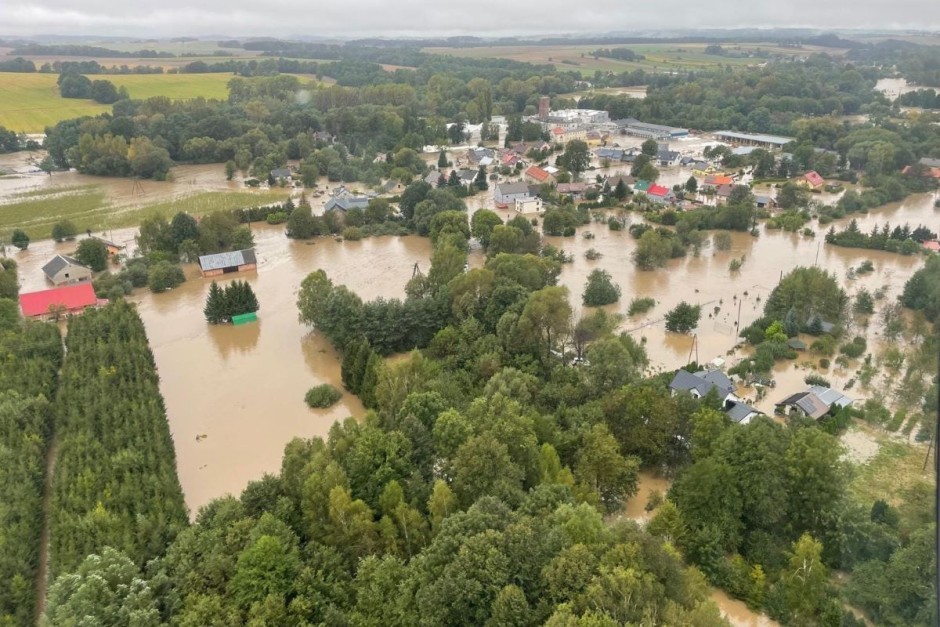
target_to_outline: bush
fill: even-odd
[[[822,376],[815,373],[811,373],[804,378],[804,382],[810,385],[817,385],[822,387],[831,388],[830,382]]]
[[[732,245],[732,238],[729,232],[719,232],[714,235],[713,239],[716,250],[726,251],[731,249]]]
[[[308,406],[312,408],[328,408],[338,402],[342,396],[341,392],[333,386],[329,384],[322,384],[309,389],[305,396],[305,401]]]
[[[739,271],[743,264],[743,258],[740,259],[736,258],[731,260],[729,264],[729,269],[731,272],[735,272]]]
[[[867,343],[864,337],[857,336],[850,342],[845,344],[840,347],[840,352],[850,358],[856,359],[866,352],[867,348]]]
[[[830,365],[830,359],[826,358],[821,358],[819,361],[819,367],[825,369],[829,369]]]
[[[611,216],[607,222],[609,229],[613,231],[618,231],[622,230],[623,226],[621,222],[615,217]]]
[[[152,292],[156,293],[160,293],[176,287],[185,282],[185,276],[182,270],[179,266],[166,261],[160,261],[150,267],[148,274],[148,283]]]
[[[364,235],[362,230],[358,227],[346,227],[342,232],[342,236],[344,240],[353,241],[357,241],[363,238]]]
[[[599,259],[602,255],[600,252],[593,248],[592,248],[585,252],[585,258],[591,261]]]
[[[620,287],[612,282],[611,276],[606,270],[596,269],[590,272],[583,296],[583,305],[592,307],[611,304],[619,300],[621,293]]]
[[[266,217],[266,222],[271,225],[275,225],[283,223],[287,221],[288,217],[286,213],[281,211],[277,211],[270,214]]]
[[[59,242],[72,239],[77,233],[77,229],[73,223],[67,220],[62,220],[64,221],[57,222],[52,228],[51,236],[54,241]]]
[[[643,298],[637,297],[632,299],[628,309],[628,315],[632,316],[648,312],[650,310],[656,305],[656,300],[648,297]]]
[[[30,242],[30,238],[28,236],[23,230],[19,229],[15,229],[12,233],[11,238],[11,243],[15,246],[21,250],[27,249]]]

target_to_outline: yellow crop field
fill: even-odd
[[[110,105],[102,105],[90,100],[61,98],[58,91],[56,74],[32,73],[0,73],[0,126],[17,132],[38,133],[62,120],[110,111]],[[227,84],[233,74],[218,74],[90,75],[91,80],[103,79],[110,80],[117,86],[125,86],[132,98],[144,99],[155,96],[164,96],[174,99],[189,99],[197,97],[227,98]]]

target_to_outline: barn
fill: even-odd
[[[231,273],[255,270],[257,266],[255,251],[251,248],[242,250],[199,256],[199,263],[203,277],[211,277]]]
[[[89,281],[78,284],[35,292],[20,294],[19,301],[23,316],[33,318],[45,319],[49,318],[56,319],[62,315],[74,315],[82,313],[87,307],[95,307],[100,303],[96,297],[93,286]]]

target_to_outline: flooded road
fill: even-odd
[[[900,95],[911,92],[921,90],[935,90],[938,88],[912,84],[903,78],[883,78],[878,80],[875,86],[875,90],[884,93],[887,98],[892,101],[897,99]]]
[[[249,481],[279,469],[283,445],[294,436],[325,435],[334,420],[364,413],[358,400],[348,394],[330,410],[309,410],[302,400],[308,387],[325,382],[339,386],[339,360],[331,347],[297,321],[296,292],[304,275],[322,267],[335,283],[347,285],[363,298],[401,297],[415,261],[427,272],[431,249],[428,239],[383,237],[342,243],[323,237],[310,244],[286,239],[282,227],[253,226],[260,268],[242,277],[250,282],[262,304],[257,325],[210,327],[201,314],[210,281],[200,278],[194,265],[187,268],[188,281],[178,289],[157,296],[140,289],[131,299],[138,303],[158,365],[170,424],[176,445],[179,473],[191,512],[215,497],[240,492]],[[632,297],[651,296],[658,301],[653,311],[624,321],[622,328],[646,344],[652,371],[675,369],[694,359],[702,363],[723,356],[731,366],[742,354],[728,354],[737,343],[735,328],[739,314],[742,328],[760,315],[763,303],[782,274],[799,265],[818,265],[835,273],[851,296],[862,286],[872,291],[884,286],[887,299],[875,305],[894,301],[909,276],[923,264],[923,259],[870,250],[839,248],[821,243],[826,226],[807,225],[819,231],[816,238],[762,229],[760,237],[733,232],[731,251],[717,251],[706,245],[698,256],[672,260],[661,271],[636,271],[631,256],[637,242],[626,231],[612,232],[604,223],[582,226],[575,237],[550,237],[545,240],[574,255],[574,263],[564,264],[559,283],[569,287],[576,316],[581,313],[581,297],[588,274],[595,268],[607,269],[624,293],[613,309],[624,314]],[[933,209],[934,195],[920,195],[857,218],[863,231],[885,221],[940,227],[940,210]],[[39,269],[54,252],[71,253],[77,242],[57,244],[47,240],[32,243],[27,251],[17,253],[23,292],[47,287]],[[743,391],[764,411],[771,414],[775,400],[805,387],[803,380],[814,357],[802,352],[798,360],[778,362],[777,387],[759,402],[753,389]],[[666,333],[662,316],[682,299],[704,307],[696,335]],[[848,368],[833,367],[822,373],[838,388],[854,375],[855,363]],[[848,333],[866,335],[870,349],[879,339],[880,323],[876,314],[867,328],[853,328]],[[876,271],[847,282],[847,272],[867,258],[873,260]],[[489,192],[467,199],[472,212],[481,207],[493,207]],[[633,499],[627,509],[642,518],[648,495]],[[134,229],[114,230],[114,240],[133,240]],[[728,267],[731,258],[746,258],[741,270],[733,274]],[[584,253],[591,247],[603,254],[597,261],[586,261]],[[484,264],[483,254],[476,248],[470,258],[473,267]],[[582,237],[587,230],[596,235],[591,241]]]

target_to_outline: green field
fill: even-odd
[[[425,48],[424,52],[472,58],[499,58],[539,64],[552,64],[559,70],[579,71],[586,78],[598,71],[620,72],[641,69],[651,72],[666,72],[696,70],[725,66],[740,67],[765,62],[763,58],[742,58],[704,54],[705,43],[669,44],[603,45],[501,46],[434,48]],[[735,53],[759,51],[781,56],[805,56],[823,49],[815,47],[793,48],[782,48],[774,44],[722,44],[727,51]],[[606,58],[593,59],[589,53],[599,48],[622,48],[628,48],[645,57],[642,61],[630,62]],[[826,49],[831,54],[837,54],[842,51]]]
[[[264,205],[285,200],[287,193],[282,190],[263,191],[205,192],[144,205],[115,206],[108,200],[104,191],[96,185],[33,191],[13,196],[10,203],[0,204],[0,237],[8,242],[10,232],[15,228],[22,228],[34,239],[50,237],[51,229],[56,222],[65,219],[72,221],[80,231],[134,226],[147,216],[158,214],[169,217],[182,210],[197,216],[223,210]]]
[[[90,100],[66,99],[60,97],[56,83],[58,76],[54,74],[0,73],[0,126],[17,132],[36,133],[42,132],[45,127],[66,119],[87,115],[94,115],[110,111],[110,105],[101,105]],[[102,75],[90,76],[94,79],[108,79],[118,86],[125,86],[132,98],[144,99],[155,96],[164,96],[174,99],[189,99],[197,97],[227,98],[227,84],[233,74],[219,74]]]

